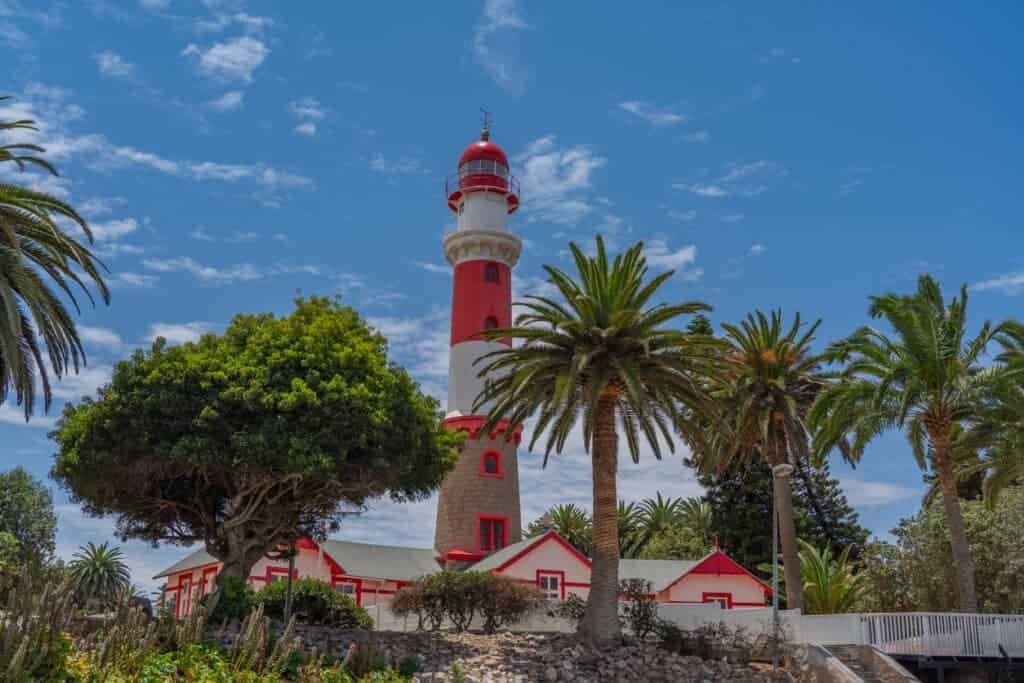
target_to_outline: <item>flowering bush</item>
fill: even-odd
[[[349,597],[335,592],[327,583],[314,579],[298,579],[293,581],[292,594],[292,612],[298,621],[303,623],[335,625],[344,628],[373,628],[373,622],[368,612],[357,604]],[[269,584],[254,594],[252,600],[255,605],[263,605],[266,615],[277,618],[283,618],[285,605],[287,581],[277,581]]]

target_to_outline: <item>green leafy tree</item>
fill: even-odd
[[[804,460],[795,462],[792,478],[797,534],[816,548],[829,549],[833,557],[837,557],[849,548],[849,559],[858,561],[866,544],[870,531],[859,524],[859,516],[850,505],[838,480],[832,477],[827,462],[816,466]]]
[[[14,539],[22,566],[38,567],[44,564],[51,558],[54,551],[57,520],[50,492],[46,487],[23,469],[19,467],[0,474],[0,533],[7,534]]]
[[[678,525],[650,538],[639,553],[639,557],[643,559],[654,559],[677,560],[681,559],[694,560],[703,557],[711,551],[711,545],[695,528],[685,525]]]
[[[634,463],[639,459],[641,439],[645,439],[656,457],[661,457],[663,445],[674,451],[675,429],[691,440],[700,437],[696,420],[688,418],[707,403],[701,379],[712,359],[705,339],[666,326],[682,316],[710,309],[701,302],[648,305],[672,272],[649,279],[642,243],[610,260],[599,236],[594,257],[589,257],[575,244],[569,245],[578,272],[577,279],[555,267],[544,266],[559,298],[532,296],[522,305],[527,311],[517,317],[515,327],[484,332],[485,339],[519,339],[522,343],[489,354],[481,359],[488,382],[476,403],[477,407],[493,403],[484,431],[492,429],[504,418],[515,428],[532,416],[537,416],[530,447],[545,437],[545,463],[551,452],[560,453],[579,420],[585,449],[591,454],[593,486],[593,566],[587,613],[578,630],[584,640],[600,646],[619,642],[621,635],[617,612],[619,545],[616,480],[620,429]]]
[[[616,508],[617,518],[618,539],[620,556],[624,558],[638,558],[650,538],[645,527],[642,508],[635,503],[619,500]]]
[[[561,504],[552,507],[539,518],[530,523],[523,535],[529,539],[538,536],[553,530],[585,556],[589,556],[591,543],[591,519],[587,512],[575,504]]]
[[[1024,327],[1010,320],[994,325],[986,320],[976,337],[967,336],[967,288],[947,305],[937,282],[928,275],[920,276],[916,293],[909,295],[889,294],[871,297],[870,316],[884,319],[894,332],[890,335],[867,325],[829,347],[829,357],[844,364],[832,386],[822,394],[808,419],[816,431],[814,449],[820,459],[838,447],[852,462],[860,459],[867,444],[884,430],[905,429],[915,459],[922,469],[932,467],[939,479],[957,574],[960,610],[978,610],[974,570],[965,531],[953,467],[952,438],[955,427],[973,421],[995,387],[1006,382],[1020,370],[1005,364],[985,365],[981,358],[994,341],[1007,346],[1024,341]]]
[[[806,614],[834,614],[850,612],[858,608],[867,587],[864,576],[855,572],[853,563],[849,560],[850,548],[845,548],[837,557],[833,557],[831,550],[827,548],[820,549],[798,538],[801,548],[799,555],[802,587],[805,600],[804,609]],[[762,572],[771,573],[771,565],[761,567]]]
[[[762,459],[781,473],[781,467],[809,458],[810,437],[804,425],[805,414],[823,384],[819,356],[813,353],[810,346],[821,320],[803,330],[799,314],[786,329],[781,312],[772,312],[770,317],[757,310],[738,325],[723,324],[724,340],[728,346],[722,353],[727,367],[724,378],[711,388],[722,417],[710,427],[710,442],[707,449],[695,451],[697,466],[704,472],[720,471],[734,461]],[[791,483],[787,476],[775,476],[773,482],[786,582],[786,600],[789,608],[801,608],[803,603],[799,578],[799,560]]]
[[[303,536],[313,537],[335,528],[341,513],[388,492],[396,500],[419,499],[435,489],[453,463],[462,437],[442,427],[437,402],[422,393],[405,371],[387,361],[385,338],[368,327],[354,310],[317,297],[298,300],[293,314],[279,318],[269,314],[236,316],[223,335],[207,334],[200,341],[171,348],[159,338],[148,352],[139,351],[116,367],[110,384],[102,388],[97,399],[67,406],[53,436],[60,447],[52,475],[93,515],[115,514],[121,537],[189,544],[198,541],[225,566],[218,577],[245,577],[262,556]]]
[[[861,566],[859,572],[865,587],[856,610],[863,612],[899,612],[923,610],[928,609],[925,605],[919,604],[915,598],[910,574],[907,570],[906,562],[900,547],[895,544],[882,541],[873,541],[867,544],[861,558]]]
[[[118,547],[110,547],[107,542],[97,545],[90,542],[78,549],[69,565],[71,574],[74,579],[77,593],[82,601],[104,607],[112,605],[122,592],[130,586],[130,574],[122,552]]]
[[[682,524],[707,545],[711,543],[715,534],[713,513],[710,504],[702,498],[696,497],[691,497],[686,499],[680,499],[679,506]]]
[[[73,207],[51,195],[12,184],[0,184],[0,300],[4,301],[0,309],[0,403],[12,394],[28,420],[35,406],[37,379],[43,395],[44,408],[48,409],[51,401],[50,371],[59,378],[85,364],[85,353],[71,314],[58,293],[63,293],[77,312],[82,294],[92,303],[93,298],[87,283],[93,282],[104,302],[109,302],[109,291],[101,276],[102,265],[85,244],[60,226],[57,220],[66,220],[82,232],[88,242],[92,243],[92,234],[86,222]],[[55,168],[37,154],[46,152],[42,147],[27,143],[11,143],[0,146],[0,163],[14,164],[21,170],[36,168],[57,176]],[[33,120],[0,121],[0,132],[10,135],[17,131],[37,131]]]

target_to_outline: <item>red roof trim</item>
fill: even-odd
[[[586,566],[588,570],[591,569],[591,561],[583,555],[575,548],[554,531],[550,531],[539,537],[532,543],[497,568],[490,570],[494,573],[501,572],[533,551],[548,540],[554,540],[564,548],[574,557],[580,561]]]
[[[772,588],[739,564],[719,549],[715,549],[693,567],[667,586],[662,590],[667,591],[691,574],[706,575],[739,575],[746,576],[753,580],[770,594]]]
[[[470,161],[477,160],[494,160],[502,163],[508,168],[508,159],[502,148],[495,142],[488,140],[478,140],[471,143],[466,147],[459,160],[459,166]]]

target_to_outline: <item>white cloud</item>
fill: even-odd
[[[1006,274],[972,284],[970,288],[977,291],[992,290],[1000,291],[1006,294],[1015,295],[1024,292],[1024,271],[1019,271]]]
[[[649,264],[656,267],[665,268],[676,271],[677,275],[688,281],[697,281],[703,274],[703,269],[695,267],[697,252],[696,245],[689,245],[675,250],[671,249],[664,240],[654,239],[644,243],[644,254]]]
[[[692,209],[684,211],[669,210],[666,215],[671,219],[682,222],[689,222],[694,220],[697,216],[697,211]]]
[[[293,116],[300,119],[319,120],[324,119],[325,113],[318,99],[310,96],[289,102],[289,110]]]
[[[122,205],[128,201],[122,197],[103,198],[105,197],[91,197],[78,204],[78,209],[81,214],[88,216],[101,216],[111,214],[115,206]]]
[[[756,243],[751,246],[749,251],[750,255],[754,256],[758,256],[763,254],[767,249],[765,245],[760,243]]]
[[[144,288],[146,289],[155,287],[159,280],[158,276],[129,272],[117,272],[113,278],[107,278],[107,284],[112,288],[118,289],[139,288]]]
[[[449,275],[453,272],[451,266],[447,264],[438,264],[429,262],[415,261],[416,266],[428,272],[439,274],[444,274]]]
[[[137,70],[136,66],[113,51],[105,50],[93,56],[94,57],[101,75],[108,78],[124,80],[134,80],[137,76]]]
[[[558,144],[554,135],[549,135],[533,141],[515,160],[523,194],[530,200],[524,204],[524,212],[530,221],[545,221],[560,224],[574,224],[593,212],[598,201],[588,195],[596,171],[606,165],[607,160],[597,155],[589,146],[583,145],[564,147]]]
[[[474,56],[477,62],[492,79],[503,89],[515,96],[522,95],[525,90],[528,76],[526,68],[519,61],[518,34],[529,27],[522,17],[518,0],[485,0],[482,13],[474,32],[472,43]]]
[[[848,500],[851,505],[865,507],[886,505],[892,503],[917,497],[921,492],[915,489],[887,482],[877,481],[867,481],[840,477],[839,480],[842,488]]]
[[[685,142],[692,143],[705,143],[710,141],[711,137],[710,133],[705,130],[699,130],[683,135],[681,139]]]
[[[116,219],[103,222],[95,222],[88,224],[95,240],[99,242],[110,240],[116,240],[124,236],[135,232],[138,228],[138,222],[133,218],[126,218],[122,219]]]
[[[309,121],[298,124],[294,129],[295,133],[309,137],[316,136],[317,128],[316,124],[310,121]]]
[[[68,373],[59,379],[53,378],[51,382],[52,393],[55,398],[70,400],[78,400],[85,396],[93,396],[99,387],[109,382],[113,370],[112,366],[87,366],[79,369],[79,373]]]
[[[188,272],[203,282],[221,284],[226,284],[241,281],[250,281],[264,278],[264,273],[259,269],[251,264],[238,264],[224,268],[219,268],[202,264],[188,256],[168,259],[144,259],[143,264],[146,268],[159,272]]]
[[[744,220],[745,215],[741,213],[734,213],[732,214],[726,214],[721,216],[720,220],[725,223],[735,223]]]
[[[207,232],[204,226],[198,225],[191,231],[190,236],[194,239],[202,241],[207,241],[211,242],[216,241],[216,238]]]
[[[77,328],[80,337],[85,344],[103,348],[112,351],[118,351],[123,347],[123,342],[120,336],[113,330],[107,328],[86,326],[80,326]]]
[[[270,52],[262,41],[248,36],[244,36],[201,49],[197,44],[189,44],[180,54],[194,59],[201,74],[218,80],[250,82],[253,80],[253,73],[264,61]]]
[[[743,164],[730,164],[724,173],[711,180],[681,180],[673,183],[673,188],[690,192],[702,197],[719,198],[728,196],[749,197],[760,195],[768,189],[765,181],[771,178],[785,175],[787,171],[773,162],[761,160]]]
[[[140,5],[145,9],[151,11],[161,11],[169,8],[171,0],[140,0]]]
[[[197,19],[194,23],[193,28],[198,33],[217,33],[223,31],[231,26],[237,26],[244,32],[249,34],[260,35],[275,23],[271,18],[263,16],[254,16],[243,12],[229,13],[219,12],[208,18]]]
[[[686,122],[685,116],[666,108],[656,106],[647,102],[636,100],[632,100],[619,103],[619,108],[628,113],[655,127],[663,127],[675,125]]]
[[[151,342],[162,336],[169,344],[179,344],[198,341],[203,334],[212,330],[214,326],[210,323],[201,321],[195,321],[184,323],[164,323],[160,322],[150,325],[147,340]]]
[[[17,426],[43,428],[52,428],[56,422],[55,418],[42,415],[33,415],[26,424],[23,411],[21,407],[6,402],[0,404],[0,424],[7,424]]]
[[[226,91],[223,95],[216,99],[212,100],[207,103],[207,107],[220,112],[233,111],[242,108],[244,101],[244,93],[240,91]]]
[[[401,174],[406,175],[426,173],[427,172],[418,159],[410,157],[404,156],[391,160],[387,159],[379,153],[370,160],[369,165],[370,169],[375,172],[387,174]]]
[[[272,237],[273,240],[283,242],[289,242],[290,240],[286,234],[282,233],[275,233]]]

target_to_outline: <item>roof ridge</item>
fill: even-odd
[[[360,541],[354,541],[338,539],[326,539],[325,543],[342,543],[356,545],[371,546],[377,548],[385,548],[403,550],[413,550],[436,553],[438,550],[431,548],[427,548],[407,546],[400,546],[396,545],[372,543]]]

